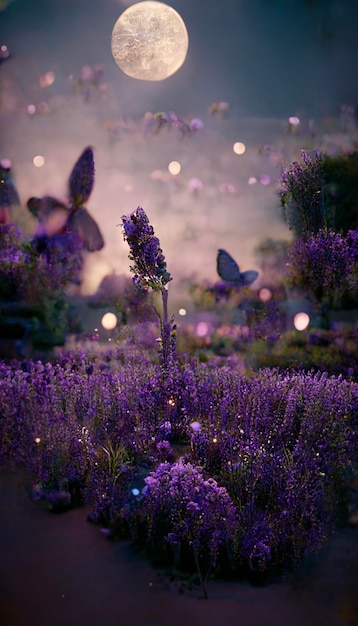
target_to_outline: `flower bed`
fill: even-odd
[[[106,353],[102,359],[83,353],[65,353],[55,364],[28,361],[0,365],[1,462],[15,462],[26,469],[34,498],[43,500],[52,511],[86,502],[92,506],[91,519],[106,527],[113,536],[129,535],[175,565],[188,569],[197,566],[202,577],[209,571],[241,576],[265,574],[293,566],[308,552],[318,548],[338,522],[346,516],[345,501],[347,481],[353,472],[358,450],[357,440],[358,384],[321,373],[283,373],[267,370],[245,377],[229,369],[180,360],[163,374],[163,367],[133,350]],[[184,454],[177,458],[177,443],[184,444]]]

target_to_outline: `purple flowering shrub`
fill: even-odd
[[[39,301],[44,302],[49,292],[53,293],[61,291],[71,282],[76,281],[82,269],[81,243],[76,235],[53,237],[45,248],[38,250],[33,240],[26,240],[18,229],[10,224],[0,226],[0,300],[26,300],[29,304],[36,305]]]
[[[304,237],[312,233],[317,233],[320,229],[324,229],[331,225],[330,220],[324,201],[324,184],[323,155],[316,150],[312,157],[305,151],[301,149],[301,161],[296,161],[292,163],[283,171],[279,182],[280,186],[279,193],[284,216],[290,229],[294,232],[296,237]]]
[[[172,463],[161,463],[145,480],[145,486],[138,500],[132,520],[132,525],[139,526],[145,534],[145,539],[157,556],[169,546],[177,566],[191,567],[186,558],[188,553],[196,566],[205,595],[205,583],[209,570],[215,567],[220,549],[229,550],[236,533],[236,515],[235,508],[226,489],[219,486],[213,478],[204,479],[202,468],[182,461]]]
[[[65,299],[65,288],[71,283],[77,281],[82,269],[81,242],[76,235],[65,235],[52,237],[44,247],[38,245],[38,239],[26,240],[20,232],[12,225],[0,225],[0,299],[1,307],[0,320],[3,336],[7,337],[7,331],[15,322],[30,329],[32,339],[35,344],[54,345],[64,343],[65,337],[69,322],[68,315],[68,306]]]
[[[13,300],[21,296],[26,283],[26,272],[29,259],[28,255],[22,246],[22,239],[20,231],[12,225],[0,225],[0,301]]]
[[[358,298],[357,278],[358,274],[358,255],[357,250],[358,232],[355,227],[355,201],[351,196],[346,206],[342,196],[342,184],[345,177],[342,172],[349,161],[343,157],[340,161],[315,152],[313,157],[301,150],[301,162],[293,162],[282,173],[279,192],[284,215],[289,227],[295,233],[295,240],[289,251],[289,276],[291,284],[314,297],[318,304],[333,308],[342,307],[351,308],[357,306]],[[340,191],[338,197],[342,205],[351,209],[352,226],[350,230],[346,217],[339,214],[345,211],[335,198],[335,168]]]
[[[199,420],[203,426],[192,435],[190,458],[228,490],[237,509],[242,534],[238,557],[253,570],[258,560],[252,556],[258,540],[264,547],[265,558],[258,559],[260,569],[295,563],[308,551],[319,546],[334,525],[347,474],[351,470],[357,451],[357,413],[358,387],[339,378],[330,378],[325,374],[297,374],[287,375],[266,371],[247,380],[231,375],[226,382],[227,387],[220,404],[221,417],[214,412],[206,413],[210,419]]]
[[[292,284],[313,295],[318,302],[323,302],[335,305],[343,301],[358,301],[358,231],[349,231],[346,236],[330,231],[320,230],[304,239],[297,239],[293,244],[289,252],[289,274]]]

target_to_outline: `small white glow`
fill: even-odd
[[[39,444],[41,442],[41,438],[37,437],[36,437],[34,441],[35,441],[36,444]]]
[[[27,113],[30,115],[34,115],[36,112],[36,106],[33,104],[29,104],[27,107]]]
[[[251,177],[248,179],[248,183],[249,185],[253,185],[257,183],[257,178],[255,177]]]
[[[117,318],[115,314],[111,312],[106,312],[103,316],[101,320],[102,327],[106,330],[113,330],[117,325]]]
[[[196,327],[196,332],[197,336],[201,337],[205,337],[208,334],[209,330],[209,326],[206,322],[202,321],[203,322],[199,322]]]
[[[98,328],[94,328],[94,332],[98,332]]]
[[[270,289],[265,287],[259,290],[259,297],[262,302],[266,302],[270,300],[272,296],[272,293]]]
[[[308,314],[304,312],[298,312],[294,317],[293,323],[296,330],[301,331],[305,330],[308,326],[310,322],[310,318]]]
[[[269,185],[271,181],[270,176],[266,174],[262,174],[260,177],[260,181],[261,185],[265,186]]]
[[[185,316],[187,313],[186,309],[184,308],[180,308],[178,312],[180,316]]]
[[[299,118],[295,116],[292,116],[288,118],[289,123],[293,126],[298,126],[300,124],[300,120]]]
[[[42,155],[38,155],[33,158],[33,162],[34,166],[39,168],[43,166],[45,163],[45,159]]]
[[[233,145],[233,150],[235,154],[240,155],[244,154],[246,150],[246,145],[242,142],[235,142]]]
[[[170,174],[174,175],[178,175],[180,173],[181,169],[181,164],[177,161],[171,161],[168,166],[168,170]]]

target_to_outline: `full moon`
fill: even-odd
[[[116,63],[125,74],[135,79],[153,81],[161,81],[173,75],[184,63],[188,49],[188,33],[184,22],[180,15],[171,7],[163,3],[152,0],[148,0],[132,5],[121,14],[114,26],[112,33],[111,46],[112,54]]]

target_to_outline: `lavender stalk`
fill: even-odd
[[[123,234],[124,240],[127,241],[130,249],[129,258],[132,263],[130,267],[133,274],[133,282],[142,289],[161,293],[162,301],[162,316],[157,312],[160,320],[162,355],[163,365],[167,366],[171,351],[174,329],[168,315],[168,295],[167,284],[173,279],[167,270],[167,266],[163,252],[160,246],[159,239],[155,236],[154,231],[143,208],[139,206],[134,212],[127,216],[122,216]]]

